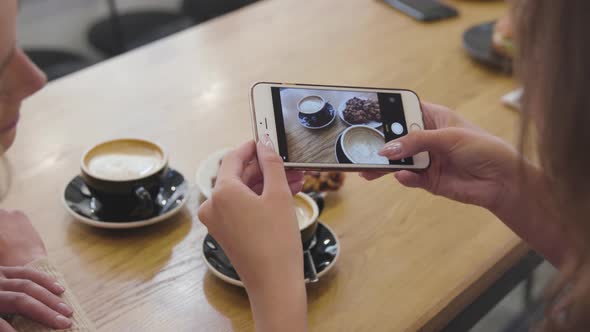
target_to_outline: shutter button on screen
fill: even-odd
[[[404,130],[403,126],[399,123],[398,122],[394,122],[391,126],[391,129],[394,134],[399,135],[403,134]]]

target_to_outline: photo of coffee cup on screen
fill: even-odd
[[[317,89],[273,87],[273,100],[277,122],[277,133],[279,141],[284,143],[279,151],[285,161],[299,163],[332,164],[383,165],[413,165],[412,158],[396,161],[391,161],[377,154],[385,143],[407,134],[408,128],[405,117],[401,93],[395,93]]]

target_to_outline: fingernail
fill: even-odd
[[[65,288],[58,283],[56,283],[58,282],[54,283],[54,285],[58,291],[58,292],[63,293],[65,292]]]
[[[272,149],[274,152],[274,147],[273,143],[270,139],[269,135],[267,134],[266,134],[262,136],[260,140],[261,143],[268,148]]]
[[[62,315],[58,315],[57,317],[56,315],[55,321],[58,327],[63,329],[65,328],[69,328],[72,324],[71,320]]]
[[[566,327],[568,318],[568,314],[567,310],[563,309],[563,310],[558,311],[556,315],[555,316],[555,320],[558,325],[562,327]]]
[[[400,142],[391,142],[386,145],[380,150],[378,154],[382,156],[396,156],[402,153],[402,143]]]
[[[59,311],[63,314],[67,316],[71,316],[73,314],[73,310],[71,307],[64,303],[59,303],[61,304],[58,304]]]

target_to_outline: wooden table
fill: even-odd
[[[323,0],[304,2],[297,0],[273,0],[260,3],[52,83],[47,88],[24,104],[18,141],[7,155],[14,168],[13,188],[1,206],[26,210],[43,237],[51,254],[94,321],[104,331],[252,331],[253,325],[245,291],[225,284],[208,273],[199,251],[206,230],[194,217],[198,202],[195,194],[188,210],[167,222],[140,230],[108,231],[94,229],[75,222],[62,207],[61,196],[65,184],[78,172],[78,162],[84,149],[101,140],[119,136],[137,136],[160,141],[170,152],[171,164],[192,181],[199,162],[212,152],[251,138],[248,99],[249,87],[257,80],[362,86],[401,87],[415,90],[425,100],[442,103],[501,137],[512,139],[518,115],[500,106],[499,97],[516,85],[509,78],[489,71],[468,60],[461,49],[461,34],[469,25],[494,19],[506,10],[502,2],[449,1],[461,10],[461,18],[433,24],[420,24],[374,0]],[[341,192],[329,196],[321,219],[335,230],[341,241],[342,254],[335,269],[319,283],[308,288],[311,331],[433,331],[442,327],[526,252],[527,247],[489,212],[401,187],[391,177],[369,183],[351,174]]]

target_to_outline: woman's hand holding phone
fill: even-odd
[[[466,121],[445,107],[424,102],[422,106],[426,130],[412,132],[397,140],[386,143],[380,154],[391,159],[405,158],[424,151],[430,151],[431,165],[427,170],[415,172],[404,170],[394,174],[395,178],[404,186],[424,189],[436,195],[442,196],[461,202],[481,206],[491,211],[516,233],[528,242],[531,247],[539,252],[556,266],[561,265],[565,253],[568,249],[563,232],[558,223],[557,209],[543,172],[525,159],[509,144]],[[365,172],[360,175],[369,180],[376,179],[386,174]]]
[[[303,271],[303,252],[300,233],[291,195],[302,188],[303,174],[300,172],[285,172],[282,159],[274,150],[268,137],[261,137],[261,141],[257,146],[252,140],[226,155],[220,167],[215,187],[211,198],[203,203],[199,210],[199,218],[207,227],[210,234],[220,243],[239,275],[247,290],[251,304],[257,331],[305,331],[307,327],[306,302],[306,294]]]
[[[431,164],[427,171],[415,172],[405,170],[395,173],[396,179],[405,186],[425,189],[432,193],[465,203],[478,205],[491,210],[496,209],[502,202],[506,188],[515,186],[521,158],[515,149],[499,138],[491,135],[460,117],[445,107],[422,102],[423,113],[426,130],[414,131],[401,138],[386,144],[380,154],[390,159],[408,158],[417,153],[426,151],[430,152]],[[363,177],[371,180],[385,175],[377,173],[361,173]]]

